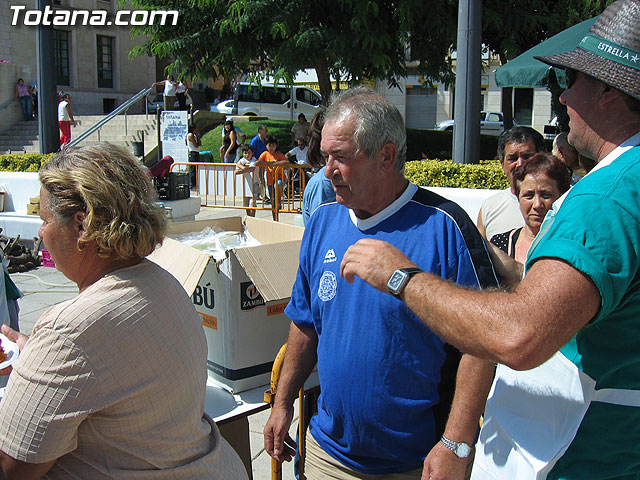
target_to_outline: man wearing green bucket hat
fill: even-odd
[[[554,204],[528,254],[526,275],[512,293],[468,291],[424,273],[415,274],[406,285],[401,298],[432,330],[464,352],[498,363],[495,380],[489,395],[472,474],[472,479],[640,479],[640,281],[640,0],[620,0],[608,6],[578,46],[570,52],[539,58],[543,62],[566,71],[568,87],[561,96],[570,116],[568,141],[582,154],[598,161],[597,166]],[[356,275],[382,291],[396,268],[411,267],[413,262],[385,242],[359,241],[344,254],[340,273],[350,281]]]

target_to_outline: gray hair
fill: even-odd
[[[395,170],[403,174],[406,157],[406,128],[401,114],[395,105],[388,100],[379,96],[369,87],[358,86],[333,95],[324,116],[325,125],[354,116],[356,122],[356,126],[353,137],[358,153],[362,151],[372,160],[375,156],[386,143],[391,142],[397,147]]]

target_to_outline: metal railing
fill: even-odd
[[[77,137],[69,142],[67,146],[73,146],[78,144],[97,131],[98,133],[98,141],[100,141],[100,129],[118,115],[124,112],[125,126],[125,135],[128,135],[127,112],[129,108],[152,91],[152,87],[147,88],[142,90],[125,102],[117,107],[117,108],[110,113],[106,115],[99,121]]]
[[[0,104],[0,110],[2,110],[6,108],[10,105],[15,101],[17,101],[17,99],[12,99],[2,104]]]
[[[236,166],[232,163],[208,163],[176,162],[171,165],[171,172],[184,171],[195,167],[196,191],[201,198],[201,206],[221,208],[243,208],[248,211],[265,210],[271,210],[275,221],[279,219],[279,213],[300,213],[302,209],[303,194],[308,180],[312,172],[312,167],[308,165],[299,165],[295,164],[275,167],[255,167],[254,172],[244,173],[236,173]],[[272,171],[276,180],[282,178],[282,182],[275,181],[273,185],[273,198],[267,198],[269,191],[265,178],[268,171]]]

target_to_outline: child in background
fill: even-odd
[[[255,210],[247,208],[246,207],[252,206],[255,207],[255,199],[253,195],[253,172],[255,168],[257,160],[255,159],[253,149],[250,145],[242,145],[242,157],[236,164],[235,175],[243,174],[243,199],[247,215],[253,217],[255,216]]]
[[[276,205],[279,210],[284,188],[284,184],[286,180],[286,173],[284,169],[280,169],[278,175],[278,198],[276,204],[275,191],[274,187],[276,180],[276,167],[290,165],[289,161],[285,155],[277,151],[277,139],[273,136],[266,136],[265,142],[268,150],[261,154],[255,166],[267,166],[267,183],[272,205],[272,215],[274,220],[276,220]]]

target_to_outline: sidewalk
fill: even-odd
[[[73,298],[78,294],[77,286],[54,268],[42,266],[24,273],[10,275],[12,279],[25,295],[19,302],[20,310],[20,328],[23,333],[30,334],[35,324],[44,311],[51,306],[63,301]],[[267,410],[248,417],[249,422],[253,475],[254,480],[271,480],[271,465],[270,458],[263,449],[263,429],[270,412]],[[196,216],[196,220],[201,220],[245,215],[244,209],[224,209],[203,207],[200,213]],[[292,462],[282,466],[283,480],[294,480]],[[280,214],[280,222],[290,224],[296,224],[295,214]],[[297,412],[289,432],[294,439],[297,426]],[[256,217],[270,219],[271,211],[258,211]]]

